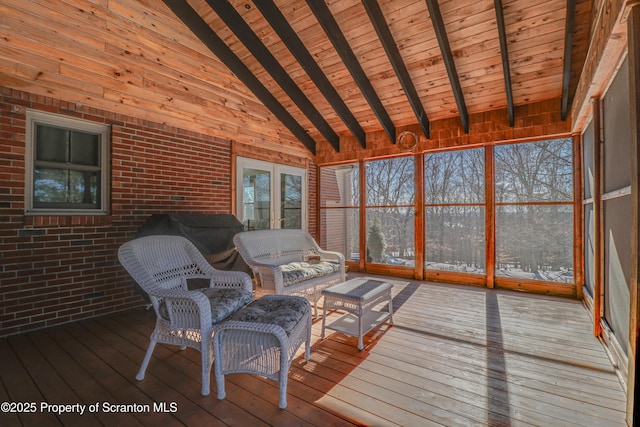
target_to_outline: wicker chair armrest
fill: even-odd
[[[335,251],[331,251],[322,249],[314,239],[309,236],[307,242],[309,246],[307,251],[312,251],[321,257],[322,260],[334,261],[335,262],[340,262],[344,260],[344,256],[342,253]]]
[[[279,265],[259,263],[251,266],[255,272],[259,274],[261,278],[261,285],[264,287],[273,291],[277,294],[283,293],[284,289],[284,281],[283,274],[281,270]]]
[[[322,260],[337,262],[340,266],[340,270],[342,277],[342,279],[344,282],[346,273],[345,256],[341,253],[332,251],[320,250],[319,252]]]
[[[341,253],[332,251],[328,251],[320,249],[316,251],[322,260],[331,261],[340,263],[344,263],[345,259],[344,255]]]
[[[215,270],[210,279],[210,287],[214,288],[242,288],[247,291],[253,291],[253,285],[251,277],[247,273],[236,271]]]
[[[211,307],[208,297],[201,292],[197,291],[167,290],[158,290],[154,296],[161,298],[165,301],[170,323],[172,328],[190,328],[207,330],[211,329]]]
[[[252,259],[251,261],[246,263],[252,268],[272,269],[271,270],[279,268],[279,265],[274,263],[275,262],[268,263],[256,261]]]

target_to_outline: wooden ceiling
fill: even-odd
[[[337,151],[343,138],[354,138],[364,146],[367,133],[382,131],[394,143],[398,128],[415,125],[427,136],[432,121],[459,116],[462,128],[467,128],[469,114],[507,108],[513,121],[513,107],[556,98],[568,113],[587,51],[592,0],[306,0],[208,0],[59,0],[3,0],[0,4],[0,85],[30,92],[254,144],[276,144],[315,153],[316,144],[329,144]]]

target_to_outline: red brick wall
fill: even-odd
[[[117,248],[131,238],[146,219],[153,213],[231,213],[231,148],[228,140],[168,127],[163,125],[0,87],[0,336],[120,311],[142,304],[142,298],[133,292],[132,280],[117,261]],[[58,113],[112,125],[111,213],[106,216],[24,216],[25,138],[25,118],[26,108]]]

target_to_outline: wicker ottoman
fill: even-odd
[[[279,381],[279,408],[285,408],[288,371],[294,356],[301,344],[305,342],[305,359],[310,359],[311,307],[309,301],[302,297],[286,295],[265,295],[244,307],[219,326],[214,335],[214,360],[216,381],[219,399],[225,399],[224,375],[232,373],[248,373],[261,375]]]

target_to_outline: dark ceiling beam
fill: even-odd
[[[391,119],[365,73],[348,43],[344,35],[324,1],[312,0],[307,0],[308,5],[312,11],[355,81],[383,128],[392,143],[396,144],[396,136],[395,127]]]
[[[563,67],[562,101],[561,102],[561,119],[564,121],[567,117],[569,105],[569,95],[571,71],[571,63],[573,39],[575,17],[576,1],[574,0],[567,0],[567,12],[565,30],[564,60]]]
[[[368,15],[385,50],[390,62],[393,67],[410,104],[417,118],[422,131],[426,138],[430,139],[430,126],[428,118],[421,101],[413,83],[393,37],[388,27],[382,11],[377,0],[362,0],[363,5]]]
[[[469,124],[468,113],[461,86],[453,58],[453,56],[446,32],[442,17],[437,0],[425,0],[430,14],[431,19],[440,48],[458,109],[464,130],[467,134],[469,131]]]
[[[162,0],[173,12],[209,49],[215,55],[252,91],[256,96],[305,146],[312,154],[316,154],[315,142],[300,125],[228,47],[211,28],[185,0]]]
[[[327,140],[337,153],[340,147],[339,137],[316,108],[297,85],[284,68],[280,64],[231,4],[225,0],[206,0],[209,5],[233,32],[291,99],[303,113]]]
[[[347,127],[360,143],[363,148],[366,148],[366,134],[341,97],[326,76],[279,9],[272,0],[254,0],[253,2],[279,36],[282,41],[300,64],[308,75],[336,112],[341,118]]]
[[[505,89],[507,100],[507,109],[510,126],[514,128],[515,118],[512,88],[510,74],[510,66],[506,33],[502,0],[494,0],[499,37],[502,60],[502,66],[504,75]]]

